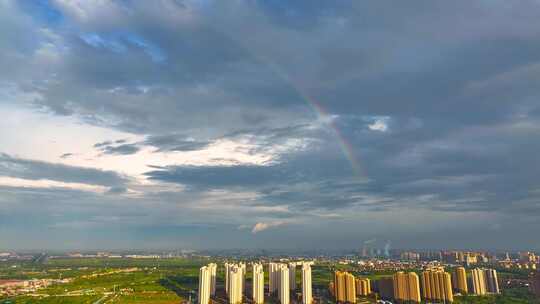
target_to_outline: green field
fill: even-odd
[[[101,303],[156,303],[160,304],[171,303],[179,303],[193,293],[198,283],[198,268],[208,261],[193,259],[118,259],[96,258],[94,259],[52,259],[43,264],[34,264],[25,262],[0,265],[0,278],[12,279],[47,278],[74,278],[70,283],[53,285],[38,292],[39,296],[20,296],[12,298],[3,299],[0,303],[93,303],[101,299]],[[121,272],[129,268],[131,272]]]
[[[41,290],[35,295],[0,299],[0,304],[9,303],[35,303],[40,304],[73,303],[92,303],[99,304],[110,303],[127,304],[148,303],[165,304],[186,302],[191,296],[194,301],[198,284],[198,273],[201,266],[209,263],[210,259],[188,259],[184,258],[158,259],[65,258],[48,260],[43,263],[21,262],[0,262],[0,279],[61,278],[72,278],[71,283],[57,284]],[[390,271],[363,273],[354,265],[339,265],[320,263],[312,267],[313,287],[323,293],[327,294],[328,283],[333,280],[333,273],[335,269],[351,271],[355,276],[367,277],[373,280],[392,275]],[[477,303],[481,304],[494,303],[536,303],[526,288],[505,289],[501,295],[493,296],[455,296],[455,304]],[[522,271],[503,271],[499,272],[501,277],[522,278],[527,274]],[[222,268],[218,266],[218,287],[222,288],[224,274]],[[358,303],[373,303],[375,298],[360,298]],[[297,282],[301,281],[301,271],[297,271]],[[247,275],[248,282],[252,274],[248,270]],[[268,303],[276,302],[268,298]]]

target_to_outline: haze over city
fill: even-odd
[[[540,249],[536,234],[540,229],[540,101],[540,3],[536,1],[412,1],[162,0],[156,1],[0,0],[0,249],[226,249],[349,250],[375,241],[378,247],[531,250]]]

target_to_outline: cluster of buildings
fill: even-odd
[[[59,284],[71,282],[72,279],[34,279],[30,280],[0,280],[0,296],[11,296],[25,294],[35,292],[40,289],[45,288],[53,284]]]
[[[334,282],[330,282],[330,293],[335,297],[335,301],[341,303],[356,303],[357,296],[367,296],[372,294],[371,281],[367,278],[355,278],[355,276],[348,272],[336,271],[334,274]]]
[[[312,263],[305,262],[291,263],[271,263],[268,264],[268,276],[269,280],[268,289],[268,295],[278,297],[280,304],[289,304],[291,296],[296,290],[297,286],[296,281],[296,267],[301,265],[302,283],[302,304],[312,304],[312,284],[311,267]],[[245,263],[224,263],[225,281],[225,292],[227,296],[229,304],[241,304],[246,294],[246,270],[247,268]],[[216,290],[216,275],[217,265],[212,263],[200,268],[199,279],[199,304],[209,304],[211,297],[215,296]],[[253,303],[258,304],[263,304],[265,292],[264,273],[264,269],[262,263],[252,263],[252,283],[251,294]]]
[[[535,253],[526,251],[527,252],[520,252],[517,254],[517,258],[512,258],[507,252],[505,260],[500,260],[499,263],[502,267],[509,269],[515,268],[513,269],[535,270],[537,269],[537,265],[540,264],[540,256],[537,256]]]
[[[387,300],[394,300],[400,303],[420,303],[423,299],[430,302],[446,303],[450,303],[454,301],[454,293],[465,294],[485,295],[489,293],[494,294],[500,293],[496,270],[476,268],[472,270],[469,278],[464,267],[458,267],[452,274],[445,272],[444,268],[439,266],[427,268],[419,274],[415,272],[410,272],[398,271],[391,277],[382,278],[373,282],[374,291],[377,291],[380,297]],[[334,282],[330,283],[330,292],[334,296],[337,303],[356,303],[357,296],[369,296],[372,292],[372,285],[369,279],[365,278],[356,278],[350,273],[346,272],[336,271],[334,277]]]

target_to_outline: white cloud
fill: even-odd
[[[0,176],[0,187],[8,187],[31,188],[44,188],[48,189],[53,188],[59,188],[64,189],[98,193],[103,193],[107,192],[110,188],[104,186],[94,185],[79,183],[74,183],[62,182],[44,179],[38,180],[31,180],[4,176]]]
[[[368,125],[368,128],[373,131],[375,131],[386,132],[388,129],[387,118],[376,118],[374,122]]]
[[[255,224],[252,229],[252,233],[255,234],[262,231],[266,230],[270,228],[281,226],[285,225],[286,223],[282,221],[276,221],[274,222],[260,222]]]

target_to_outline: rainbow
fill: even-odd
[[[314,111],[318,118],[325,120],[331,116],[320,103],[313,98],[291,79],[290,78],[287,73],[283,72],[278,65],[250,50],[245,44],[219,29],[215,29],[219,32],[223,34],[236,43],[256,60],[271,69],[271,71],[293,88],[294,90],[309,107]],[[333,120],[329,120],[328,126],[336,139],[343,154],[350,164],[354,175],[358,179],[362,179],[365,175],[358,158],[350,142],[347,141]]]
[[[332,118],[328,122],[329,129],[337,140],[339,147],[350,164],[354,174],[357,177],[365,177],[364,172],[351,144],[341,132]],[[289,84],[307,105],[314,111],[318,118],[323,119],[328,118],[331,116],[321,104],[321,103],[311,97],[302,89],[291,80],[286,73],[281,72],[279,68],[271,63],[266,64],[278,75]]]

